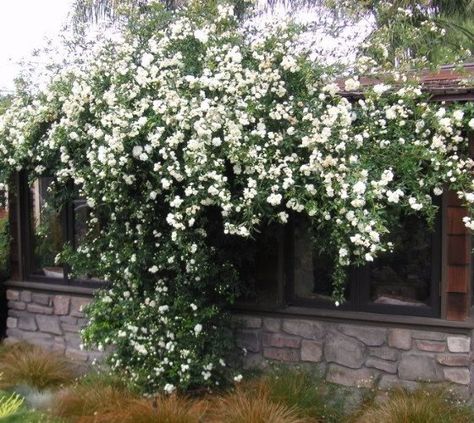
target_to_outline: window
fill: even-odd
[[[88,275],[75,279],[70,278],[70,270],[66,264],[56,262],[57,255],[62,251],[64,244],[68,241],[75,249],[81,244],[87,231],[87,221],[89,217],[89,210],[85,200],[80,198],[78,193],[60,209],[54,208],[51,202],[50,188],[54,181],[53,177],[39,177],[29,186],[26,175],[22,174],[20,178],[20,203],[21,223],[20,227],[22,239],[23,274],[25,279],[35,281],[88,286],[96,286],[98,281]]]
[[[348,280],[344,291],[345,302],[337,308],[331,298],[333,288],[331,278],[333,257],[328,253],[322,253],[314,247],[314,241],[311,237],[307,221],[299,216],[293,216],[286,228],[270,226],[262,229],[251,248],[245,247],[247,264],[241,268],[248,270],[241,273],[246,288],[239,301],[240,305],[264,308],[277,308],[292,306],[426,316],[440,316],[441,252],[441,220],[439,212],[436,221],[431,227],[425,220],[414,215],[408,215],[400,217],[399,224],[390,235],[395,247],[394,252],[381,255],[373,262],[361,268],[356,267],[348,269]]]
[[[391,240],[396,247],[392,253],[385,253],[363,268],[350,269],[345,294],[346,302],[338,308],[362,311],[430,316],[440,315],[439,289],[441,278],[441,227],[439,218],[432,228],[422,219],[413,215],[408,215],[400,218],[399,226],[391,232]],[[330,273],[332,258],[317,252],[314,247],[303,219],[296,219],[291,230],[292,235],[289,247],[290,255],[288,274],[288,304],[330,308],[336,308],[330,298],[332,290]]]

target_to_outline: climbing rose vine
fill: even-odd
[[[69,262],[78,274],[91,273],[108,282],[87,310],[91,322],[83,332],[84,344],[101,348],[111,347],[110,364],[149,391],[184,389],[221,384],[233,376],[226,359],[232,348],[228,309],[238,291],[239,273],[217,246],[211,233],[231,239],[250,238],[271,222],[284,224],[296,214],[307,219],[318,248],[324,247],[334,258],[334,301],[342,302],[346,270],[352,264],[361,265],[393,247],[386,238],[401,213],[419,213],[432,220],[437,208],[431,200],[448,188],[454,190],[471,211],[464,223],[473,230],[474,189],[466,133],[474,127],[473,105],[432,103],[416,84],[389,79],[363,90],[356,75],[336,83],[326,65],[309,60],[310,52],[299,44],[298,29],[290,24],[269,25],[263,30],[242,29],[228,5],[203,10],[185,9],[170,15],[152,4],[144,17],[126,30],[121,41],[110,41],[95,49],[90,60],[79,60],[52,78],[46,89],[18,96],[0,121],[0,175],[5,185],[14,172],[25,169],[33,180],[40,175],[55,175],[54,195],[58,204],[68,198],[72,182],[86,199],[91,212],[88,235],[76,252],[69,246],[57,260]],[[342,94],[343,90],[364,93],[353,97]]]

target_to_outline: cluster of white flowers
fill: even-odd
[[[70,257],[86,257],[86,266],[93,266],[101,277],[114,282],[89,308],[91,323],[83,334],[88,344],[116,345],[111,357],[114,368],[125,370],[134,381],[170,393],[178,387],[220,384],[227,367],[224,362],[226,322],[221,306],[231,301],[234,290],[227,263],[219,262],[207,238],[208,210],[218,210],[222,233],[250,237],[271,219],[285,224],[294,213],[307,216],[323,238],[325,247],[334,253],[336,303],[342,302],[344,271],[349,265],[371,261],[390,248],[387,238],[390,210],[433,213],[431,194],[439,195],[442,187],[454,189],[472,209],[474,199],[473,162],[468,156],[465,128],[474,127],[473,106],[441,106],[427,102],[418,86],[397,87],[383,83],[367,89],[364,98],[351,100],[340,94],[340,81],[329,81],[329,71],[310,60],[308,53],[298,47],[298,35],[283,24],[258,33],[241,29],[230,6],[219,6],[216,18],[194,17],[184,8],[165,26],[159,25],[162,14],[126,34],[122,43],[109,43],[91,60],[54,77],[47,89],[32,100],[20,96],[0,119],[0,172],[6,181],[12,172],[24,168],[38,175],[46,169],[54,171],[60,185],[72,180],[80,188],[91,210],[90,230],[83,247]],[[345,80],[345,90],[361,90],[357,75]],[[470,217],[464,219],[467,228],[474,227]]]

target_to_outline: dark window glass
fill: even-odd
[[[84,239],[87,233],[88,227],[89,213],[89,209],[87,205],[86,200],[82,199],[72,200],[73,224],[73,239],[75,248],[79,247]]]
[[[87,285],[95,286],[99,280],[91,275],[81,275],[76,279],[72,279],[69,267],[58,262],[56,258],[63,249],[66,242],[70,243],[74,248],[78,248],[84,240],[88,230],[88,223],[90,211],[85,200],[79,196],[79,192],[75,190],[74,198],[66,203],[61,210],[53,207],[52,202],[51,188],[54,181],[53,177],[41,177],[34,181],[32,185],[28,185],[26,175],[21,175],[21,188],[24,193],[22,202],[25,206],[21,213],[30,224],[22,228],[26,253],[24,268],[25,275],[32,280],[50,281],[59,283]]]
[[[245,248],[240,250],[240,259],[233,262],[238,269],[242,284],[239,302],[249,304],[257,304],[263,306],[274,306],[281,303],[281,287],[279,283],[279,257],[281,245],[282,228],[277,225],[272,225],[263,229],[256,237],[256,239],[247,242]]]
[[[64,243],[64,220],[61,211],[53,208],[49,202],[50,198],[49,189],[54,179],[47,177],[41,177],[34,182],[30,189],[30,196],[31,206],[30,213],[32,232],[32,237],[30,246],[33,250],[32,265],[31,273],[52,278],[56,278],[60,279],[64,278],[63,265],[56,263],[56,257],[62,250]]]
[[[435,277],[432,264],[433,250],[433,231],[423,219],[410,215],[402,218],[399,225],[390,235],[396,249],[391,253],[385,253],[374,261],[369,267],[370,293],[370,301],[376,304],[422,307],[428,306],[430,302],[432,282]]]
[[[305,220],[297,218],[294,222],[292,234],[293,238],[292,242],[293,246],[293,275],[294,285],[293,294],[295,299],[312,300],[318,302],[334,303],[331,298],[333,290],[332,276],[333,263],[333,259],[329,253],[320,251],[314,247],[314,242],[307,224]],[[350,284],[348,284],[346,290],[346,301],[350,296]]]

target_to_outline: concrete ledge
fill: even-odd
[[[348,322],[362,322],[379,326],[415,327],[424,328],[430,327],[439,330],[459,331],[461,333],[465,333],[470,330],[474,329],[474,319],[471,318],[465,321],[451,321],[438,318],[403,315],[384,314],[376,313],[341,310],[332,310],[320,308],[299,307],[293,306],[270,309],[241,305],[236,305],[232,311],[237,314],[248,314],[277,317],[302,318],[314,318],[319,321]]]
[[[55,293],[60,293],[73,294],[75,295],[92,297],[95,291],[102,287],[92,288],[88,287],[59,284],[39,282],[29,281],[18,281],[8,280],[3,283],[6,288],[19,289],[26,289],[30,291],[40,292]]]

